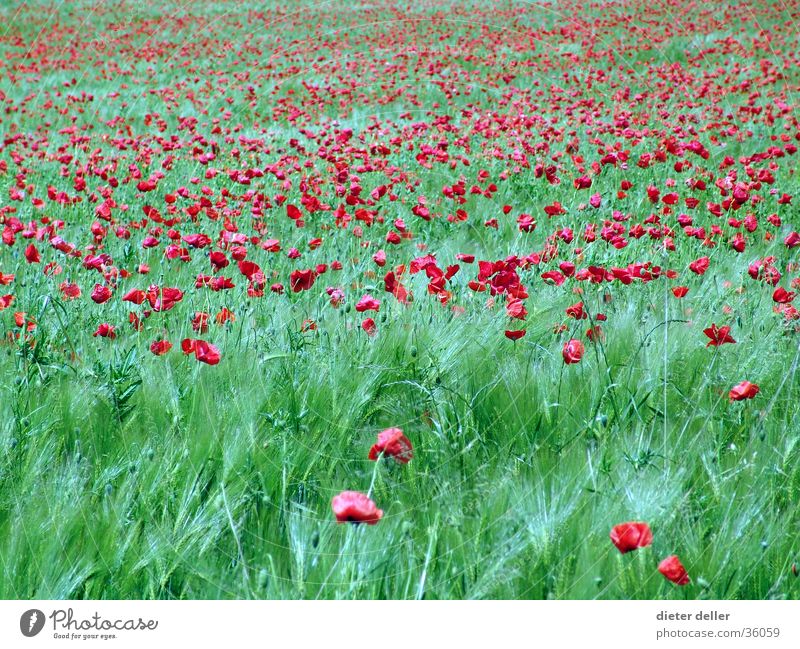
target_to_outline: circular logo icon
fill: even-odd
[[[23,635],[27,637],[32,637],[40,633],[44,626],[45,622],[45,616],[43,612],[37,609],[30,609],[22,614],[20,621],[20,629]]]

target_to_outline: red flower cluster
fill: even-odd
[[[97,24],[107,25],[102,43],[82,35],[68,12],[55,12],[43,34],[35,3],[22,3],[0,44],[4,54],[0,159],[0,322],[4,343],[36,343],[58,364],[90,363],[112,346],[150,347],[142,363],[163,363],[179,340],[188,368],[242,359],[257,364],[262,344],[296,343],[325,354],[365,354],[371,363],[394,362],[405,336],[460,341],[490,333],[489,360],[516,378],[516,363],[542,351],[541,370],[593,385],[592,399],[613,399],[631,388],[633,371],[610,374],[625,336],[642,337],[641,356],[629,361],[631,369],[645,368],[651,328],[664,325],[671,349],[706,355],[696,341],[715,348],[736,343],[731,331],[758,331],[760,315],[776,322],[762,330],[786,357],[785,341],[800,333],[797,194],[798,123],[796,27],[769,3],[733,3],[722,12],[677,0],[646,5],[647,18],[631,30],[629,12],[582,13],[573,20],[525,24],[530,3],[389,3],[364,3],[352,20],[371,29],[354,29],[337,3],[314,3],[313,12],[253,11],[246,3],[226,2],[225,21],[186,11],[197,37],[184,44],[168,11],[120,28],[111,3],[92,3]],[[402,429],[381,430],[366,456],[393,460],[370,467],[377,471],[404,471],[416,452]],[[382,513],[364,493],[342,492],[332,503],[338,521],[377,523]],[[760,387],[742,378],[730,354],[714,349],[726,381],[717,388],[733,402],[757,399]],[[611,529],[611,541],[622,554],[651,546],[654,534],[644,522],[626,522]],[[654,48],[684,48],[682,20],[705,49],[681,57],[681,64],[653,61]],[[254,33],[276,17],[285,25],[286,43],[266,53]],[[673,555],[658,567],[667,578],[683,586],[689,577]],[[583,11],[585,3],[562,0],[557,9],[568,17]],[[334,20],[347,38],[319,37]],[[488,13],[494,25],[511,25],[500,37],[485,28]],[[664,380],[667,400],[684,387]],[[689,335],[672,332],[691,319]],[[750,29],[763,14],[771,24]],[[747,413],[749,403],[724,407]],[[423,435],[411,434],[421,453]]]
[[[653,541],[653,534],[648,524],[643,522],[626,522],[614,526],[610,533],[611,541],[623,555],[634,550],[650,546]],[[669,580],[679,585],[685,585],[689,583],[690,579],[684,567],[676,555],[672,555],[661,561],[658,566],[658,570]]]

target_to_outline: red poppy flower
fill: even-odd
[[[126,301],[131,302],[138,305],[141,305],[147,297],[147,293],[140,289],[131,289],[122,297],[122,301]]]
[[[730,335],[730,326],[723,326],[718,328],[716,324],[712,324],[710,327],[703,330],[704,334],[711,340],[706,346],[719,346],[726,343],[737,343]]]
[[[505,336],[511,340],[515,341],[522,338],[527,334],[526,330],[505,330]]]
[[[30,318],[26,312],[14,312],[14,321],[16,326],[20,328],[26,327],[25,328],[27,332],[33,332],[36,328],[36,323]]]
[[[191,234],[185,235],[182,238],[188,245],[194,248],[202,248],[207,246],[212,243],[212,239],[207,235],[200,233]]]
[[[584,309],[584,305],[582,301],[568,307],[565,311],[566,315],[571,318],[578,319],[584,319],[588,318],[588,315]]]
[[[380,306],[380,302],[376,299],[368,295],[364,295],[358,302],[355,307],[357,312],[364,312],[370,310],[379,311]]]
[[[699,275],[703,275],[708,269],[710,264],[710,260],[709,257],[702,257],[690,263],[689,267],[691,271]]]
[[[211,315],[205,312],[195,312],[191,320],[191,325],[193,330],[202,333],[206,333],[208,330],[208,321],[210,316]]]
[[[221,355],[217,347],[205,341],[197,339],[184,339],[181,344],[184,354],[194,353],[197,360],[210,365],[215,365],[220,363]]]
[[[676,286],[671,289],[674,296],[679,299],[685,297],[689,291],[688,287],[682,286]]]
[[[509,317],[524,320],[528,314],[527,310],[523,301],[519,299],[510,299],[506,306],[506,313]]]
[[[375,525],[382,517],[383,511],[377,508],[374,502],[366,495],[362,493],[353,491],[343,491],[332,499],[332,508],[338,523],[366,523],[370,525]]]
[[[158,340],[153,342],[150,346],[150,350],[153,354],[158,356],[166,354],[172,347],[172,344],[167,340]]]
[[[610,537],[612,542],[622,554],[641,548],[651,545],[653,538],[653,534],[648,524],[643,522],[624,522],[613,527],[610,533]]]
[[[372,446],[368,454],[369,459],[374,461],[378,459],[379,455],[382,453],[386,456],[394,458],[398,463],[405,464],[409,462],[413,457],[413,448],[411,442],[403,433],[402,429],[393,427],[385,430],[378,434],[377,443]]]
[[[362,329],[369,335],[372,336],[377,333],[377,328],[375,322],[372,318],[365,318],[361,324]]]
[[[280,245],[280,241],[276,239],[268,239],[261,244],[261,248],[269,252],[274,252],[272,253],[280,252],[281,248]]]
[[[291,204],[286,205],[287,216],[291,219],[296,220],[301,218],[302,214],[300,210],[295,205]]]
[[[30,243],[25,250],[24,255],[26,259],[29,264],[34,263],[39,263],[41,259],[40,253],[39,252],[35,245]]]
[[[224,268],[228,266],[230,262],[226,257],[224,253],[219,251],[210,252],[209,257],[213,270],[217,271]]]
[[[752,399],[757,395],[760,389],[758,385],[746,381],[742,381],[730,390],[729,395],[731,401],[740,401],[746,399]]]
[[[246,277],[251,280],[255,278],[258,279],[256,276],[263,278],[263,273],[260,267],[255,263],[251,261],[247,260],[243,260],[238,262],[238,267],[241,273]]]
[[[147,296],[150,304],[154,311],[159,312],[165,312],[171,310],[177,303],[181,301],[183,297],[183,293],[180,289],[171,287],[165,287],[160,289],[156,286],[149,289]]]
[[[299,292],[305,290],[309,290],[312,286],[316,278],[315,270],[307,269],[305,270],[296,270],[291,272],[290,279],[290,287],[293,292]]]
[[[548,283],[552,282],[557,286],[561,286],[565,282],[566,278],[560,271],[551,270],[541,274],[541,278]]]
[[[104,337],[112,339],[116,338],[115,328],[111,325],[107,323],[101,323],[97,328],[97,330],[93,333],[93,337]]]
[[[91,299],[97,304],[101,304],[109,300],[113,292],[106,286],[96,284],[92,291],[91,295]]]
[[[144,326],[142,321],[138,314],[130,312],[128,316],[128,320],[132,327],[136,331],[141,331]],[[145,317],[149,317],[150,312],[145,311]]]
[[[601,341],[601,342],[605,340],[605,334],[600,325],[598,324],[586,330],[586,335],[589,340],[593,342],[597,341]]]
[[[59,287],[62,293],[63,299],[75,299],[81,297],[81,290],[79,286],[75,284],[72,284],[67,282],[63,282]]]
[[[215,320],[218,325],[223,325],[228,322],[235,322],[236,319],[234,314],[226,307],[224,307],[215,315]]]
[[[580,362],[585,350],[583,343],[579,340],[575,339],[570,339],[564,346],[562,352],[563,359],[566,364],[574,364]]]
[[[690,579],[684,567],[676,555],[671,555],[660,562],[658,566],[658,570],[667,579],[678,585],[685,585],[689,583]]]
[[[326,292],[330,297],[330,303],[334,308],[338,308],[343,303],[345,295],[341,289],[334,287],[327,287]]]

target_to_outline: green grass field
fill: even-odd
[[[798,140],[796,19],[782,3],[738,3],[722,15],[675,0],[647,11],[648,3],[415,2],[260,4],[196,1],[164,10],[156,2],[16,4],[0,8],[0,133],[0,226],[15,241],[0,244],[0,294],[14,295],[0,321],[0,598],[213,598],[794,599],[800,597],[800,377],[800,340],[790,312],[775,312],[774,288],[794,286],[800,256],[784,239],[800,226],[799,204],[777,200],[797,192],[796,154],[755,156]],[[529,295],[525,322],[507,316],[508,295],[473,290],[479,263],[542,253],[550,244],[558,253],[516,269]],[[607,268],[650,262],[677,274],[648,281],[544,281],[540,276],[563,262]],[[227,220],[248,237],[241,244],[266,275],[263,297],[247,296],[248,281],[235,266],[210,271],[208,251],[232,252],[219,238]],[[385,513],[377,525],[338,525],[330,501],[345,489],[366,492]],[[428,290],[429,275],[408,271],[412,259],[433,253],[443,271],[461,253],[476,256],[447,281],[446,296]],[[367,458],[377,433],[400,426],[415,448],[409,464]],[[173,310],[152,313],[121,298],[128,290],[178,286],[185,295]],[[645,520],[653,530],[653,545],[621,555],[608,538],[613,525]],[[198,337],[219,347],[221,363],[209,366],[181,353],[181,340]],[[326,270],[306,292],[290,291],[290,272],[336,261],[344,267]],[[405,305],[384,288],[384,273],[402,264],[413,299]],[[677,587],[657,572],[659,561],[678,554],[692,581]],[[751,277],[748,265],[771,255],[782,276],[777,286]],[[705,204],[725,202],[735,181],[747,184],[748,200],[715,216]],[[333,211],[375,210],[378,221],[335,226]],[[736,344],[705,347],[710,324],[729,325]],[[199,273],[232,277],[235,288],[216,291],[194,285]],[[561,349],[568,338],[585,341],[582,362],[565,365]],[[728,390],[745,379],[761,388],[753,400],[731,401]],[[399,217],[414,235],[394,245],[385,238]],[[708,236],[688,236],[676,217],[686,211]],[[304,228],[287,218],[278,194],[303,210]],[[628,243],[617,248],[599,235],[616,222]],[[666,230],[633,238],[631,226],[672,229],[673,249],[664,246]],[[380,299],[380,312],[358,312],[354,306],[364,293]],[[648,186],[680,195],[677,206],[649,199]],[[89,299],[95,283],[111,286],[114,297],[100,305]],[[142,216],[147,205],[178,219],[170,226]],[[671,142],[701,142],[710,156],[675,150]],[[463,177],[467,191],[461,204],[442,192]],[[214,243],[193,249],[179,237],[204,232]],[[599,163],[610,152],[631,151],[627,165]],[[590,319],[570,319],[564,310],[581,299]],[[175,347],[162,357],[151,353],[150,344],[164,337]],[[427,221],[411,211],[423,194],[434,217]],[[63,254],[48,241],[57,234],[81,253]],[[188,261],[164,256],[170,243],[188,248]],[[196,311],[211,315],[206,333],[191,328]],[[340,286],[347,297],[336,309],[324,289]],[[116,339],[92,336],[101,322],[116,326]],[[535,167],[553,165],[561,183],[551,185]],[[688,264],[708,255],[711,268],[701,277]],[[756,182],[746,168],[770,170],[774,182]],[[759,223],[756,231],[730,224],[748,213]],[[109,254],[98,271],[81,263],[89,255]],[[345,202],[352,183],[361,185],[363,204]],[[80,285],[81,298],[65,299],[61,282]],[[521,212],[536,217],[534,232],[517,227]],[[245,168],[262,170],[242,184],[230,175]],[[107,220],[95,211],[109,196],[115,201]],[[747,240],[743,255],[730,247],[737,231]],[[236,320],[219,325],[214,316],[225,306]],[[599,323],[604,335],[592,343],[583,332]],[[258,245],[267,238],[280,239],[280,254]],[[375,336],[361,329],[366,315],[375,318]],[[582,238],[589,223],[598,226],[594,243]],[[490,197],[468,189],[496,182]],[[579,189],[572,180],[591,175],[591,189]],[[389,259],[383,269],[371,257],[381,248]],[[564,211],[549,218],[543,210],[557,201]],[[515,342],[503,335],[505,329],[527,331]],[[688,178],[706,178],[707,189],[688,186]],[[265,196],[262,214],[252,212],[257,194]],[[150,177],[158,182],[154,191],[136,186]],[[603,196],[600,208],[586,206],[595,192]],[[670,290],[680,284],[690,289],[680,300]],[[642,153],[665,157],[637,166]],[[141,247],[155,227],[157,246]],[[309,195],[328,206],[309,211]],[[42,261],[25,259],[32,242]],[[714,183],[737,170],[728,188]],[[470,218],[450,221],[458,208]]]

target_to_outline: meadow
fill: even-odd
[[[792,303],[800,284],[800,200],[798,178],[800,59],[797,7],[769,0],[706,4],[687,0],[576,2],[432,0],[281,3],[197,0],[164,6],[151,0],[30,2],[0,6],[0,598],[800,599],[800,314]]]

